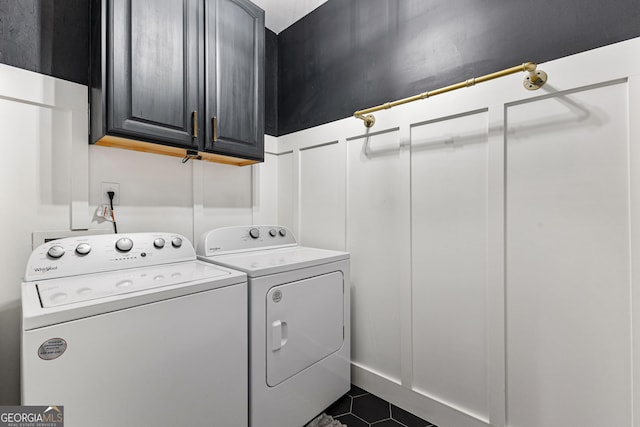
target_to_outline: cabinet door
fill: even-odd
[[[194,123],[193,112],[198,110],[198,90],[201,77],[199,51],[202,45],[199,41],[201,8],[197,0],[112,0],[109,12],[110,20],[108,82],[108,133],[116,135],[182,147],[197,147],[197,140],[191,136]]]
[[[205,150],[211,152],[262,161],[264,156],[264,41],[265,35],[264,12],[247,0],[207,0],[206,5],[206,33],[207,117]]]

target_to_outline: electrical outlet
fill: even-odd
[[[120,183],[105,182],[101,182],[101,204],[108,205],[110,204],[110,200],[107,192],[112,190],[115,194],[113,200],[113,206],[120,204]]]

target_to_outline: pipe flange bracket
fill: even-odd
[[[546,72],[539,70],[534,71],[536,78],[534,82],[531,75],[527,75],[524,80],[523,83],[524,88],[531,91],[536,90],[543,86],[547,81],[548,78]]]
[[[376,120],[374,116],[371,114],[364,116],[364,123],[365,127],[370,128],[374,126]]]

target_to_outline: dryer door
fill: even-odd
[[[342,272],[338,271],[274,287],[269,290],[266,301],[266,324],[267,384],[271,387],[275,386],[340,349],[344,340],[344,278]]]

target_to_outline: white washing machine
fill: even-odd
[[[126,234],[87,236],[52,241],[36,248],[29,259],[22,289],[22,405],[60,405],[64,407],[65,427],[211,426],[248,426],[248,394],[247,281],[244,273],[198,261],[193,247],[183,236],[166,233]]]
[[[215,229],[203,234],[198,242],[197,251],[199,259],[244,272],[248,275],[249,293],[250,425],[254,427],[301,427],[343,395],[350,389],[350,262],[348,253],[299,246],[290,230],[277,226],[248,226]]]

